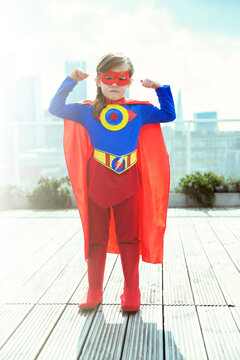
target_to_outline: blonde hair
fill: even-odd
[[[134,72],[134,68],[132,63],[130,59],[124,55],[120,53],[108,53],[101,58],[98,64],[96,69],[97,71],[97,77],[99,81],[100,79],[100,74],[106,72],[119,65],[126,64],[128,68],[129,73],[129,77],[131,78]],[[102,92],[101,87],[97,86],[97,94],[95,99],[93,103],[93,114],[94,118],[98,118],[99,115],[106,104],[106,99]]]

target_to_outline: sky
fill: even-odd
[[[240,0],[158,0],[154,1],[124,0],[115,2],[106,0],[36,0],[6,1],[2,0],[0,11],[0,24],[4,50],[1,56],[1,96],[6,97],[6,84],[13,84],[16,79],[22,76],[31,75],[40,77],[42,85],[42,101],[44,108],[48,108],[51,99],[66,76],[64,66],[65,61],[86,60],[88,65],[88,98],[94,99],[96,90],[94,79],[97,62],[104,53],[115,51],[125,53],[133,62],[135,69],[130,94],[131,98],[147,100],[157,104],[155,91],[141,87],[140,79],[147,78],[170,85],[176,106],[179,88],[181,92],[184,120],[192,119],[195,111],[218,111],[218,119],[240,119],[239,89],[240,77],[240,27],[239,22]]]

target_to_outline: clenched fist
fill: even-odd
[[[160,83],[153,81],[149,79],[143,79],[145,80],[140,80],[142,84],[142,86],[146,87],[147,88],[151,88],[156,89],[162,86]]]
[[[71,73],[70,77],[74,80],[78,82],[82,81],[90,75],[84,72],[84,71],[79,68],[77,68]]]

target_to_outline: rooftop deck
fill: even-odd
[[[120,257],[112,254],[107,255],[104,283],[104,300],[96,310],[78,310],[78,302],[82,294],[87,288],[87,266],[84,260],[83,239],[81,224],[77,210],[53,211],[43,211],[21,210],[0,212],[0,270],[1,301],[0,308],[0,359],[47,360],[104,359],[147,360],[240,360],[240,338],[239,334],[240,322],[240,208],[202,209],[186,209],[172,208],[168,210],[167,228],[165,236],[164,263],[155,265],[140,261],[140,285],[142,296],[142,303],[139,312],[130,314],[122,312],[120,305],[120,296],[123,285],[123,278]]]

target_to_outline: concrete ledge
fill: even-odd
[[[215,193],[215,196],[214,207],[240,207],[240,193]],[[176,208],[180,207],[204,207],[188,196],[182,193],[170,193],[168,206],[169,208],[176,207]]]
[[[198,207],[204,207],[199,204],[188,196],[182,193],[169,193],[169,200],[168,207],[171,208],[177,207],[175,208]],[[215,193],[215,198],[214,207],[240,207],[240,193]],[[10,198],[0,197],[0,210],[17,209],[31,209],[31,205],[26,197],[14,197]],[[72,208],[77,208],[76,200],[72,193]]]

